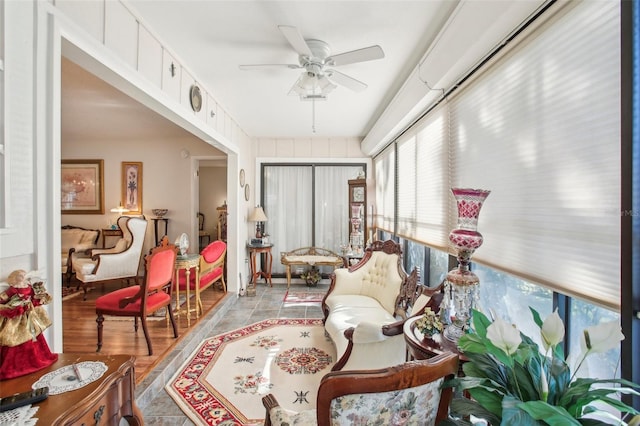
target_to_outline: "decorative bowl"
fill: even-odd
[[[168,209],[152,209],[153,214],[157,217],[160,218],[164,216],[168,211]]]

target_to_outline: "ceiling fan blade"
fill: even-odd
[[[327,58],[326,63],[336,66],[368,61],[385,58],[382,48],[378,45],[368,47],[359,49],[331,56]]]
[[[348,88],[354,91],[359,92],[365,90],[368,86],[364,83],[356,79],[338,71],[333,69],[331,70],[327,70],[327,75],[329,76],[330,80],[340,85]]]
[[[312,52],[297,27],[281,25],[278,27],[290,44],[299,55],[312,56]]]
[[[242,70],[266,69],[281,69],[285,68],[292,69],[301,69],[302,67],[296,64],[242,64],[244,65],[239,65],[239,69]]]

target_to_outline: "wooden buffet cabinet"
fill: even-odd
[[[39,408],[34,417],[39,419],[36,425],[55,425],[118,426],[121,418],[125,418],[130,425],[139,426],[144,424],[143,417],[135,402],[135,376],[134,367],[135,357],[127,355],[109,355],[77,354],[61,353],[57,362],[46,368],[30,374],[10,380],[0,381],[0,397],[5,397],[20,392],[31,390],[32,384],[45,374],[67,365],[85,361],[100,361],[105,363],[108,368],[102,377],[78,389],[50,396],[42,402],[35,404]]]

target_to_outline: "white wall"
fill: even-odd
[[[195,181],[191,174],[191,158],[183,158],[181,152],[184,148],[193,155],[219,155],[220,151],[194,137],[178,140],[118,140],[106,142],[84,141],[62,141],[61,152],[63,159],[104,159],[105,215],[61,215],[62,225],[73,225],[97,229],[104,228],[117,217],[117,213],[110,213],[110,208],[118,205],[121,199],[122,180],[121,175],[121,161],[139,161],[143,163],[142,196],[143,213],[148,219],[154,216],[151,210],[155,208],[168,208],[168,235],[171,242],[184,232],[188,234],[193,248],[197,249],[197,236],[191,229],[190,207],[192,203],[191,188]],[[145,245],[143,249],[145,253],[155,244],[153,222],[149,221]],[[226,185],[220,189],[226,194]],[[227,169],[221,169],[225,174]]]
[[[256,138],[256,157],[278,157],[294,159],[307,158],[353,158],[366,157],[361,148],[361,138],[346,137],[344,138],[299,138],[295,139],[289,138]]]
[[[211,241],[217,239],[217,229],[218,213],[217,208],[222,206],[227,201],[227,174],[226,167],[206,167],[200,166],[199,171],[199,211],[205,215],[204,229],[211,235]]]

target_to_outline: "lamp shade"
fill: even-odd
[[[260,206],[256,206],[249,218],[248,220],[252,222],[265,222],[268,220],[266,216],[262,207]]]

